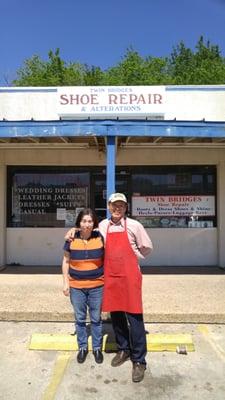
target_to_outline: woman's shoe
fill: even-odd
[[[86,359],[88,352],[88,350],[83,348],[81,348],[78,353],[77,358],[77,362],[79,363],[83,363]]]
[[[96,363],[101,364],[103,361],[103,355],[101,351],[102,350],[97,349],[99,350],[94,350],[93,352],[95,360]]]

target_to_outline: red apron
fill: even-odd
[[[137,257],[134,252],[129,241],[127,232],[126,219],[125,221],[125,230],[122,232],[109,232],[109,224],[107,229],[104,265],[104,286],[102,312],[121,311],[132,313],[143,313],[142,302],[142,275],[139,268]]]

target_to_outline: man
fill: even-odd
[[[114,193],[109,198],[107,205],[112,218],[103,220],[99,225],[99,229],[104,237],[105,241],[104,279],[105,279],[103,299],[102,311],[111,313],[112,324],[118,349],[116,356],[112,359],[111,366],[116,367],[121,365],[130,358],[133,363],[132,376],[133,382],[139,382],[143,380],[146,367],[146,362],[145,358],[147,351],[145,328],[143,319],[142,296],[142,277],[137,259],[145,258],[153,249],[152,243],[147,233],[143,227],[138,221],[125,217],[127,209],[127,200],[125,195],[121,193]]]

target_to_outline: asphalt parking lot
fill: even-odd
[[[194,399],[215,400],[224,400],[225,396],[225,325],[169,324],[147,324],[145,329],[152,333],[188,333],[192,335],[195,351],[184,355],[173,352],[148,352],[147,359],[148,364],[144,380],[140,383],[132,383],[131,378],[132,363],[128,361],[122,366],[115,368],[111,367],[110,363],[113,353],[104,353],[104,363],[100,365],[95,363],[91,351],[84,364],[77,364],[75,351],[39,351],[29,350],[30,337],[34,333],[72,333],[74,328],[72,323],[36,322],[0,322],[0,346],[1,350],[0,369],[0,400],[74,400],[86,399],[129,400],[134,399],[183,400]]]

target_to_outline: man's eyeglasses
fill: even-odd
[[[121,210],[126,208],[126,207],[125,203],[124,205],[120,204],[122,205],[116,205],[112,203],[111,204],[111,205],[113,209],[117,209]]]

